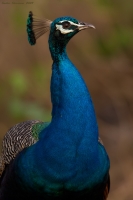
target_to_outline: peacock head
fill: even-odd
[[[93,25],[82,22],[80,22],[76,19],[72,17],[68,17],[70,16],[66,17],[63,17],[55,19],[51,24],[50,31],[50,35],[54,35],[52,36],[56,37],[56,40],[63,41],[65,42],[63,43],[66,43],[76,34],[80,31],[88,28],[96,28]]]
[[[84,22],[80,22],[76,19],[72,17],[66,16],[68,17],[62,17],[55,19],[52,23],[52,21],[46,19],[42,20],[36,18],[30,10],[27,22],[27,27],[28,39],[30,44],[33,45],[35,44],[37,39],[47,31],[50,30],[50,37],[56,39],[56,41],[59,41],[64,43],[64,45],[76,34],[80,31],[89,28],[96,28],[91,24],[89,24]]]

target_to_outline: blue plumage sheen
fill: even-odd
[[[32,12],[30,12],[27,20],[27,30],[28,36],[28,40],[31,45],[34,45],[36,42],[33,30],[32,29],[33,18],[32,17]]]
[[[67,56],[66,49],[66,45],[71,38],[81,30],[92,27],[92,25],[82,23],[75,19],[69,16],[55,19],[50,25],[49,47],[53,61],[52,68],[51,84],[50,88],[51,92],[52,112],[52,117],[51,121],[47,127],[43,128],[39,134],[39,140],[34,144],[24,149],[7,165],[5,170],[1,179],[0,196],[0,200],[28,200],[28,198],[41,200],[50,199],[66,199],[71,197],[75,199],[106,200],[109,192],[109,167],[110,165],[108,156],[104,147],[100,142],[96,117],[91,97],[87,87],[81,75],[74,65]],[[28,17],[28,25],[32,22]],[[34,42],[29,39],[31,46]],[[28,35],[30,32],[28,28]]]

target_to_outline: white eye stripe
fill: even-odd
[[[63,34],[71,33],[69,32],[74,32],[74,30],[70,29],[64,29],[62,24],[58,25],[60,24],[56,24],[56,30],[61,30],[59,31]],[[80,25],[68,20],[66,21],[67,20],[63,20],[58,23],[61,23],[66,22],[70,23],[70,24],[75,26],[79,26]]]
[[[75,30],[69,29],[64,29],[62,25],[60,25],[56,24],[56,30],[61,30],[59,31],[63,34],[66,34],[74,31]]]
[[[71,21],[67,20],[64,20],[59,22],[60,23],[62,23],[67,21],[68,22],[72,25],[80,27],[83,27],[85,25],[83,24],[77,24]]]
[[[61,30],[59,31],[63,34],[66,34],[72,32],[74,32],[74,30],[70,29],[64,29],[62,24],[56,24],[56,30]],[[58,23],[60,23],[67,22],[74,26],[76,26],[80,28],[82,31],[82,27],[84,27],[84,25],[82,24],[77,24],[71,21],[67,20],[63,20]]]
[[[67,22],[71,24],[72,25],[76,26],[79,25],[71,21],[67,20],[63,20],[63,21],[58,22],[60,23]]]

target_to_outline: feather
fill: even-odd
[[[38,141],[40,132],[46,127],[47,127],[48,123],[37,120],[30,120],[28,121],[19,123],[14,126],[8,130],[2,142],[2,152],[0,158],[0,177],[1,177],[4,170],[5,170],[5,166],[9,164],[16,156],[19,152],[20,152],[25,148],[30,146],[34,144]]]
[[[36,40],[50,29],[50,26],[51,24],[53,22],[47,19],[42,20],[38,18],[34,15],[33,14],[31,10],[29,13],[29,15],[27,21],[27,26],[28,40],[31,45],[32,45],[36,44]]]

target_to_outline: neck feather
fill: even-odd
[[[57,127],[57,123],[58,125],[63,128],[70,129],[69,132],[75,132],[82,135],[83,131],[86,134],[90,134],[92,138],[94,141],[98,140],[98,131],[96,118],[94,109],[92,101],[88,90],[84,81],[79,72],[75,67],[71,61],[69,59],[66,52],[66,46],[62,44],[55,42],[54,43],[50,41],[49,44],[50,49],[53,60],[52,70],[51,85],[51,98],[53,107],[52,108],[52,122],[51,124],[55,122]],[[91,139],[90,137],[90,142],[92,142]]]

